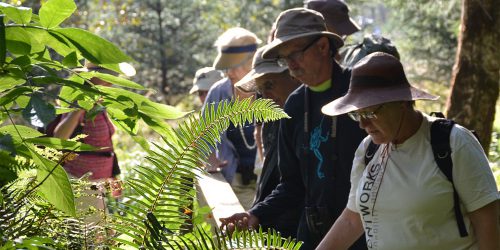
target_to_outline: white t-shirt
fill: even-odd
[[[452,150],[453,172],[454,183],[460,198],[461,207],[469,237],[460,238],[453,205],[453,187],[435,163],[430,141],[430,125],[435,118],[425,115],[418,132],[398,146],[382,144],[367,167],[364,163],[365,153],[371,139],[368,135],[356,150],[351,177],[352,184],[347,207],[361,216],[369,249],[389,250],[393,249],[438,250],[477,249],[477,242],[467,213],[478,209],[499,198],[497,187],[486,157],[479,143],[469,130],[457,125],[452,129],[450,143]]]

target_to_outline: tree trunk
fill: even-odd
[[[163,8],[161,1],[162,0],[157,0],[156,4],[156,12],[158,16],[158,47],[160,59],[160,65],[161,83],[161,87],[160,89],[162,93],[165,97],[164,100],[168,100],[169,90],[167,75],[167,60],[165,50],[166,45],[165,42],[163,27],[163,20],[162,16]]]
[[[474,130],[478,133],[480,142],[488,154],[495,113],[495,106],[499,95],[500,71],[500,6],[496,0],[463,0],[461,22],[457,53],[451,81],[451,93],[447,103],[447,116],[463,126]]]

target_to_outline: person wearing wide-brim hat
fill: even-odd
[[[303,84],[290,94],[285,104],[284,110],[292,118],[281,120],[278,136],[278,166],[282,175],[278,186],[265,200],[256,204],[239,218],[234,217],[230,222],[240,226],[239,220],[247,221],[248,226],[255,226],[282,213],[283,209],[297,208],[303,210],[297,233],[297,239],[305,242],[301,249],[312,249],[316,246],[345,207],[350,187],[349,181],[351,164],[357,146],[367,134],[345,115],[335,118],[328,117],[321,113],[321,107],[332,100],[341,96],[348,90],[350,71],[344,69],[334,60],[334,56],[343,44],[342,40],[337,34],[327,31],[325,20],[319,12],[303,8],[296,8],[282,11],[275,22],[274,38],[263,51],[263,58],[278,60],[281,66],[286,66],[291,76],[298,80]],[[366,249],[364,239],[361,238],[354,249]],[[243,216],[248,218],[243,220]]]
[[[257,50],[253,58],[252,69],[248,74],[235,84],[235,87],[245,92],[253,93],[257,92],[264,98],[271,99],[283,109],[286,98],[301,84],[297,80],[292,78],[288,73],[287,68],[277,64],[276,60],[262,58],[262,53],[266,47],[265,45]],[[278,160],[277,147],[277,137],[279,130],[279,121],[274,121],[261,124],[261,126],[256,126],[256,138],[257,142],[262,141],[262,146],[263,162],[260,171],[258,180],[254,204],[261,202],[274,190],[279,183],[280,177],[280,173],[277,164]],[[260,220],[260,224],[264,230],[274,229],[280,232],[281,236],[286,238],[290,237],[295,238],[296,236],[299,218],[301,213],[300,208],[291,208],[284,211],[280,214],[267,220]],[[220,220],[224,222],[233,220],[229,217]],[[234,218],[240,215],[235,213]]]
[[[254,164],[256,156],[256,145],[253,134],[254,130],[254,124],[246,124],[245,126],[236,128],[232,126],[221,136],[221,142],[213,153],[209,155],[207,169],[209,172],[216,171],[221,171],[226,180],[231,184],[234,191],[240,202],[244,208],[249,208],[252,203],[255,192],[255,186],[256,176],[253,172]],[[217,38],[215,44],[218,54],[214,61],[213,68],[224,71],[226,77],[215,83],[210,89],[201,112],[205,112],[207,105],[214,104],[217,109],[217,104],[221,101],[236,98],[240,99],[249,97],[253,94],[246,94],[234,88],[234,84],[246,75],[251,69],[253,56],[256,51],[260,41],[255,34],[248,30],[240,27],[235,27],[227,30]]]
[[[349,8],[345,2],[341,0],[304,0],[304,7],[310,9],[320,12],[324,17],[327,24],[328,31],[335,33],[345,39],[350,35],[360,30],[359,26],[349,15]],[[368,54],[379,51],[387,53],[399,58],[399,52],[391,40],[378,34],[368,34],[363,36],[362,40],[347,45],[341,48],[336,56],[337,61],[344,67],[352,67],[355,63]]]
[[[204,67],[196,71],[193,81],[193,86],[188,93],[192,94],[197,93],[200,100],[202,104],[204,103],[209,90],[212,85],[223,78],[223,74],[221,71],[217,70],[212,67]]]
[[[342,214],[317,249],[346,249],[360,235],[365,231],[368,244],[372,249],[500,249],[497,201],[500,197],[488,160],[478,141],[470,131],[457,124],[451,124],[451,132],[443,135],[447,142],[442,145],[450,148],[451,154],[436,154],[432,146],[437,139],[433,128],[444,121],[422,113],[414,107],[415,100],[436,100],[437,97],[412,86],[407,80],[402,65],[397,58],[385,53],[376,52],[367,56],[353,66],[350,89],[346,95],[331,102],[322,109],[325,114],[335,116],[347,114],[354,120],[369,134],[359,146],[356,152],[351,175],[351,189],[347,206]],[[437,159],[451,159],[451,183],[440,163],[438,168]],[[439,129],[438,133],[446,133]]]
[[[260,47],[254,56],[252,64],[252,70],[239,81],[234,86],[244,92],[251,93],[259,93],[264,98],[272,99],[278,105],[283,108],[287,97],[291,92],[297,88],[300,84],[296,79],[290,77],[287,67],[279,65],[275,59],[266,59],[262,58],[262,55],[267,46]]]

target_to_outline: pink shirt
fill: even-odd
[[[106,155],[83,153],[71,161],[65,163],[64,167],[68,173],[76,177],[80,177],[88,172],[93,172],[89,179],[99,179],[112,177],[113,159],[112,154]],[[94,119],[84,120],[84,114],[80,119],[83,124],[83,134],[87,135],[87,137],[83,139],[83,142],[90,145],[98,147],[107,147],[100,152],[113,152],[112,136],[115,131],[114,127],[105,112],[100,112]]]

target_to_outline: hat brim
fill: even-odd
[[[344,96],[337,99],[323,106],[321,110],[324,114],[331,116],[335,116],[347,113],[372,106],[384,103],[399,101],[428,100],[437,100],[440,96],[435,96],[411,86],[403,85],[399,87],[377,88],[364,89],[361,94],[360,92],[357,93],[349,92]]]
[[[332,21],[328,22],[329,19],[326,20],[328,27],[332,27],[334,32],[339,35],[350,35],[360,30],[360,27],[356,24],[352,18],[349,18],[349,19],[339,23],[340,22],[334,22]]]
[[[199,91],[199,87],[196,85],[195,85],[190,89],[189,94],[192,94],[198,91]]]
[[[258,67],[253,69],[248,73],[239,81],[235,84],[235,88],[236,87],[244,92],[250,93],[251,92],[256,92],[257,88],[255,81],[255,79],[256,79],[263,76],[267,74],[277,73],[281,73],[287,70],[287,67],[281,67],[277,65],[268,65],[265,67],[260,68]]]
[[[224,70],[232,68],[240,65],[249,60],[253,57],[254,53],[255,52],[237,53],[223,53],[219,52],[219,53],[214,61],[213,67],[218,70]]]
[[[189,93],[192,94],[197,91],[208,91],[214,83],[220,80],[212,81],[212,79],[208,80],[207,79],[197,80],[196,84],[194,84]]]
[[[336,49],[338,49],[344,45],[343,40],[336,34],[326,31],[316,31],[312,32],[298,34],[276,38],[269,44],[267,45],[268,47],[263,53],[263,58],[266,59],[278,58],[278,51],[281,46],[287,42],[295,39],[312,36],[319,36],[317,35],[325,36],[330,39],[333,43]]]

